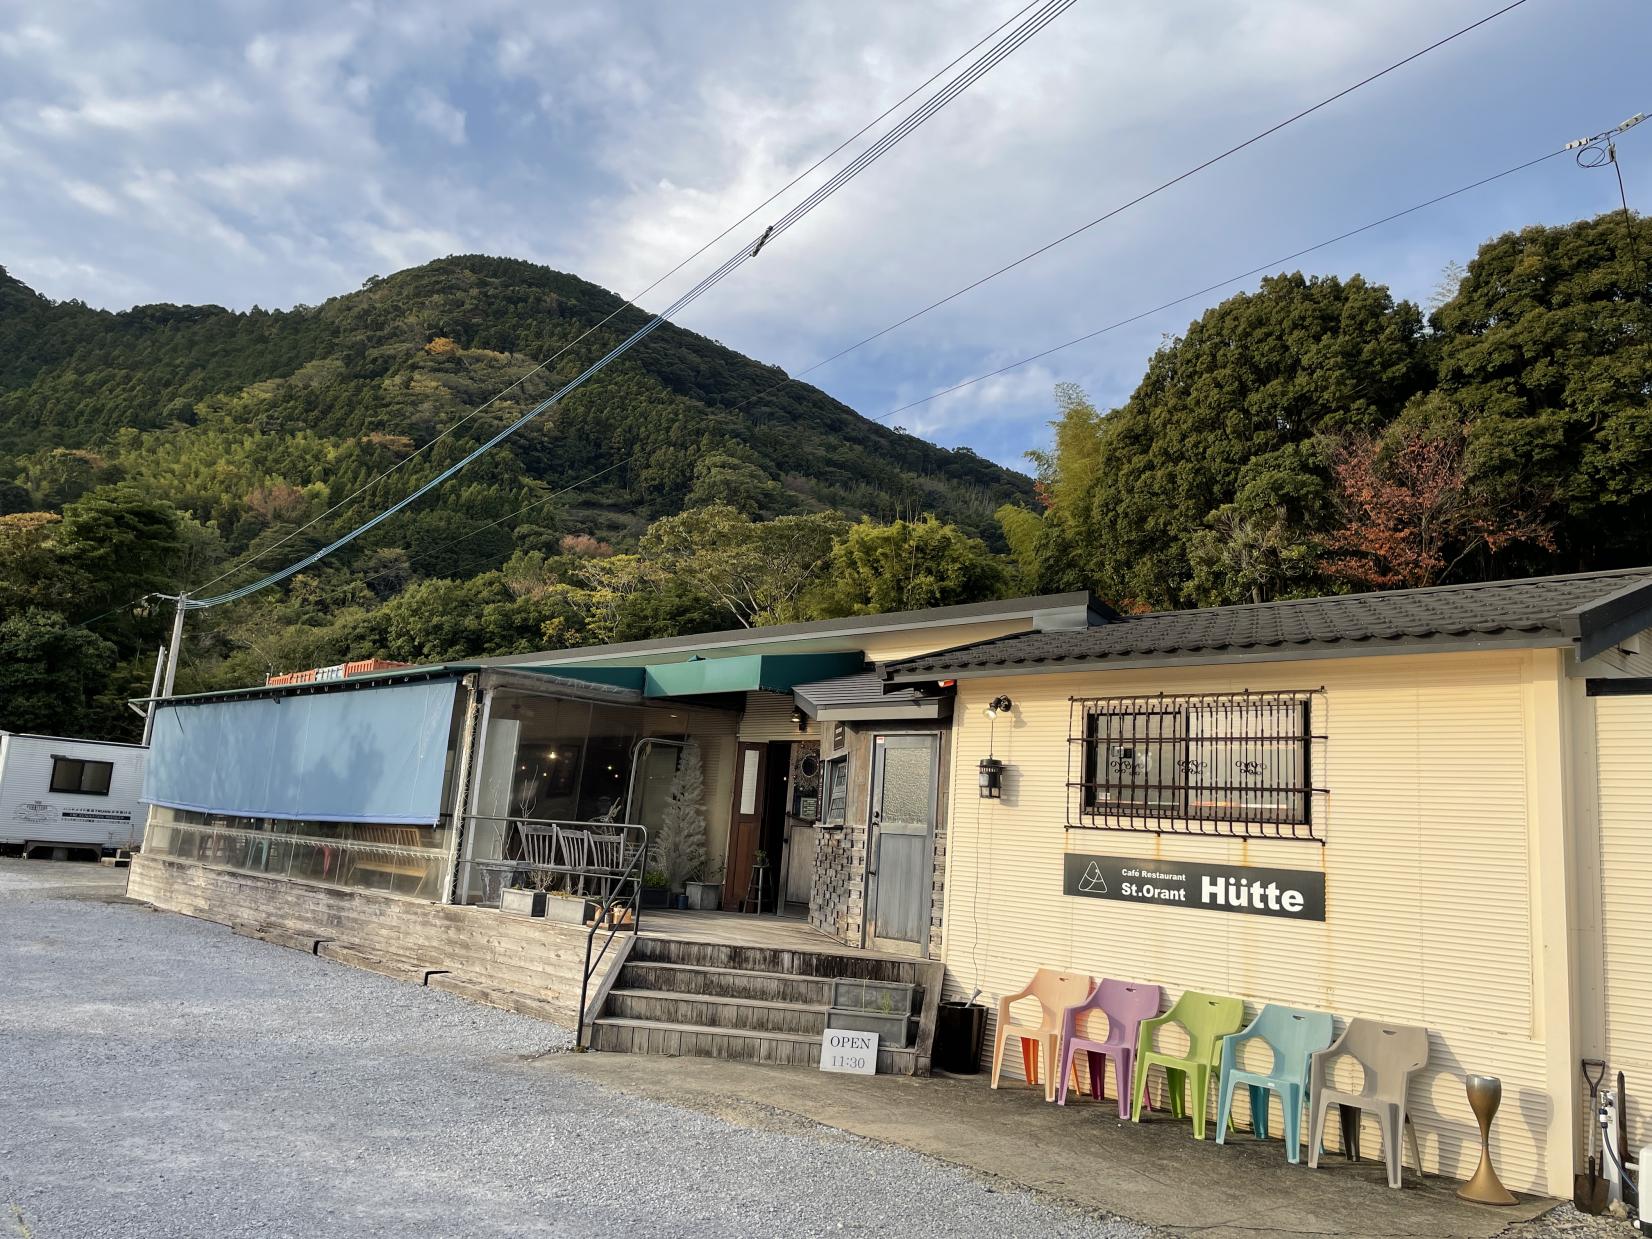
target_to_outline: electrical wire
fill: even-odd
[[[1548,162],[1574,148],[1570,144],[1476,180],[1302,248],[1291,253],[1115,321],[1097,329],[901,405],[865,420],[878,424],[901,413],[998,376],[1232,285],[1444,202]],[[639,459],[640,450],[550,495],[538,498],[475,529],[411,556],[408,563],[432,556],[515,519],[553,499],[565,495]],[[491,556],[459,564],[459,571],[491,561]],[[389,573],[381,573],[364,579],[370,581]]]
[[[509,393],[560,358],[660,286],[733,232],[843,151],[1035,6],[1038,0],[1033,0],[866,124],[651,283],[618,306],[568,344],[538,364],[405,457],[366,482],[341,501],[216,576],[191,588],[193,594],[251,565],[335,513],[412,460],[446,438]]]
[[[769,387],[730,409],[734,412],[850,354],[1100,225],[1345,97],[1523,5],[1527,0],[1515,0],[1502,8],[1438,40],[1240,142],[969,283]]]
[[[1077,0],[1047,0],[1044,5],[901,122],[773,224],[750,246],[743,245],[709,275],[554,393],[402,499],[320,549],[252,583],[206,599],[187,599],[187,609],[203,609],[232,602],[273,585],[307,568],[387,520],[479,458],[566,397],[653,332],[670,317],[699,298],[827,200],[1072,6]]]

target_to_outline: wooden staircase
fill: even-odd
[[[724,944],[645,934],[635,940],[589,1029],[589,1048],[600,1051],[717,1058],[816,1068],[832,1002],[834,980],[855,980],[912,984],[922,989],[916,1026],[908,1048],[879,1046],[878,1072],[909,1075],[929,1073],[935,1015],[940,995],[942,966],[937,962],[843,951]]]

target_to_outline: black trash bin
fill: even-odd
[[[940,1002],[934,1044],[934,1068],[952,1074],[975,1074],[979,1072],[984,1042],[987,1009],[979,1004],[953,1000]]]

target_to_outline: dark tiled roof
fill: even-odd
[[[1582,657],[1591,657],[1624,635],[1652,625],[1652,571],[1652,567],[1563,576],[1319,598],[1284,602],[1125,616],[1083,630],[1013,635],[891,663],[882,668],[889,677],[908,680],[968,671],[1023,669],[1082,662],[1115,665],[1213,658],[1274,658],[1323,652],[1397,652],[1482,645],[1555,645],[1577,640]]]

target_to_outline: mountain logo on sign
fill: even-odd
[[[1109,890],[1104,878],[1102,871],[1097,863],[1092,860],[1078,883],[1078,889],[1083,893],[1106,894]]]

